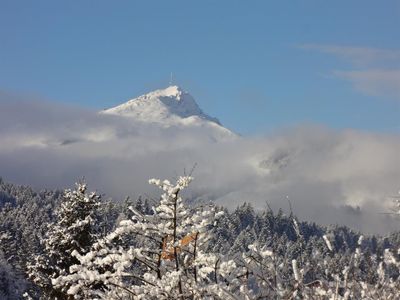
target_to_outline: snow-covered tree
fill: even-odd
[[[79,264],[79,260],[71,254],[77,251],[81,253],[87,253],[92,245],[97,239],[99,229],[96,224],[96,212],[100,205],[100,196],[95,193],[87,193],[87,185],[82,182],[77,184],[75,190],[66,190],[60,207],[56,212],[56,221],[50,224],[46,235],[41,242],[44,244],[44,253],[37,256],[34,261],[28,268],[30,277],[36,285],[40,287],[44,298],[57,299],[67,299],[71,297],[63,291],[65,289],[55,287],[50,280],[69,273],[69,268],[73,265]]]
[[[37,193],[27,187],[8,184],[0,180],[0,299],[175,299],[319,299],[323,300],[378,299],[397,299],[400,288],[400,232],[382,236],[366,236],[362,239],[359,233],[343,226],[333,225],[326,227],[311,223],[298,221],[293,214],[285,215],[281,209],[276,215],[271,209],[260,212],[245,204],[232,211],[207,205],[197,207],[189,206],[181,198],[181,192],[189,183],[191,178],[183,177],[173,184],[167,181],[151,180],[164,191],[160,203],[144,201],[106,202],[102,200],[100,206],[95,200],[100,200],[98,196],[87,194],[85,185],[78,185],[77,191],[56,192],[44,191]],[[37,289],[25,278],[26,263],[30,261],[29,275],[42,290]],[[395,202],[395,210],[390,215],[397,213],[399,202]],[[59,207],[54,217],[54,207]]]
[[[17,274],[15,269],[10,265],[4,257],[3,253],[0,249],[0,299],[16,300],[21,298],[21,294],[22,295],[26,288],[26,282],[21,274]]]
[[[160,202],[151,215],[146,215],[131,207],[133,215],[131,219],[122,221],[114,231],[94,244],[91,251],[85,254],[78,250],[71,253],[79,262],[70,268],[70,274],[61,276],[52,280],[53,284],[64,291],[67,287],[67,293],[77,299],[225,299],[234,298],[233,289],[240,285],[234,284],[235,278],[236,266],[233,261],[225,261],[219,256],[205,251],[209,237],[210,228],[218,217],[215,208],[211,205],[190,209],[186,207],[180,195],[181,191],[188,186],[192,179],[191,177],[179,177],[175,184],[169,182],[152,179],[150,183],[160,187],[163,191]],[[137,238],[136,243],[127,245],[123,241],[125,236],[133,236]]]

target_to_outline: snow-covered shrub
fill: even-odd
[[[383,257],[371,256],[362,252],[363,235],[359,238],[357,248],[339,272],[340,265],[337,265],[339,255],[334,254],[334,249],[328,236],[324,235],[323,238],[327,248],[331,255],[325,255],[320,251],[313,252],[313,256],[301,256],[301,263],[295,259],[290,260],[284,255],[278,255],[268,248],[257,243],[248,246],[249,250],[243,254],[242,260],[236,264],[243,266],[246,271],[241,277],[246,278],[237,294],[242,299],[316,299],[327,300],[334,299],[339,300],[362,299],[399,299],[400,291],[400,262],[399,258],[400,248],[397,255],[388,249],[384,251]],[[374,276],[369,277],[362,273],[372,270],[373,266],[377,267]],[[324,269],[324,275],[315,278],[315,274],[320,274],[319,269]]]
[[[238,288],[240,284],[233,284],[237,267],[233,261],[225,261],[219,256],[205,251],[210,236],[209,231],[219,214],[212,205],[202,206],[195,209],[187,208],[179,193],[188,186],[192,177],[179,177],[174,185],[166,180],[162,181],[153,179],[148,182],[159,187],[164,192],[158,205],[151,214],[144,214],[131,207],[133,214],[131,219],[121,221],[115,230],[95,243],[90,252],[85,254],[76,249],[72,254],[79,262],[70,268],[70,273],[53,279],[53,284],[63,290],[76,299],[225,299],[234,298],[233,291]]]

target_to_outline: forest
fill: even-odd
[[[262,210],[256,210],[243,198],[243,204],[231,211],[211,203],[197,203],[184,198],[182,192],[192,183],[193,177],[183,176],[173,181],[152,179],[148,182],[160,188],[159,200],[138,198],[114,201],[88,189],[84,180],[77,183],[75,189],[36,191],[29,187],[12,184],[0,179],[0,299],[253,299],[399,299],[400,283],[400,231],[384,235],[365,235],[340,225],[323,226],[298,219],[293,212],[274,211],[268,206]],[[399,201],[394,202],[394,214],[400,211]]]

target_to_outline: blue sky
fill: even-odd
[[[400,132],[400,1],[394,1],[253,1],[38,1],[0,0],[0,90],[98,109],[110,107],[146,92],[168,85],[170,72],[174,73],[175,81],[194,96],[205,112],[218,118],[228,127],[242,134],[258,134],[303,123],[316,123],[335,128],[352,128],[384,132]]]

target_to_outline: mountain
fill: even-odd
[[[177,86],[169,86],[168,88],[156,90],[128,101],[115,107],[107,109],[101,112],[103,114],[117,115],[123,117],[132,119],[137,123],[157,124],[164,128],[179,127],[182,129],[199,128],[209,131],[210,135],[217,140],[236,136],[236,134],[221,125],[219,120],[204,113],[190,94]]]
[[[165,89],[160,89],[135,98],[115,107],[103,111],[103,113],[113,114],[135,118],[135,120],[157,122],[162,123],[189,117],[196,116],[202,119],[214,122],[220,124],[218,120],[207,115],[201,110],[193,98],[189,93],[184,91],[179,86],[170,86]]]

